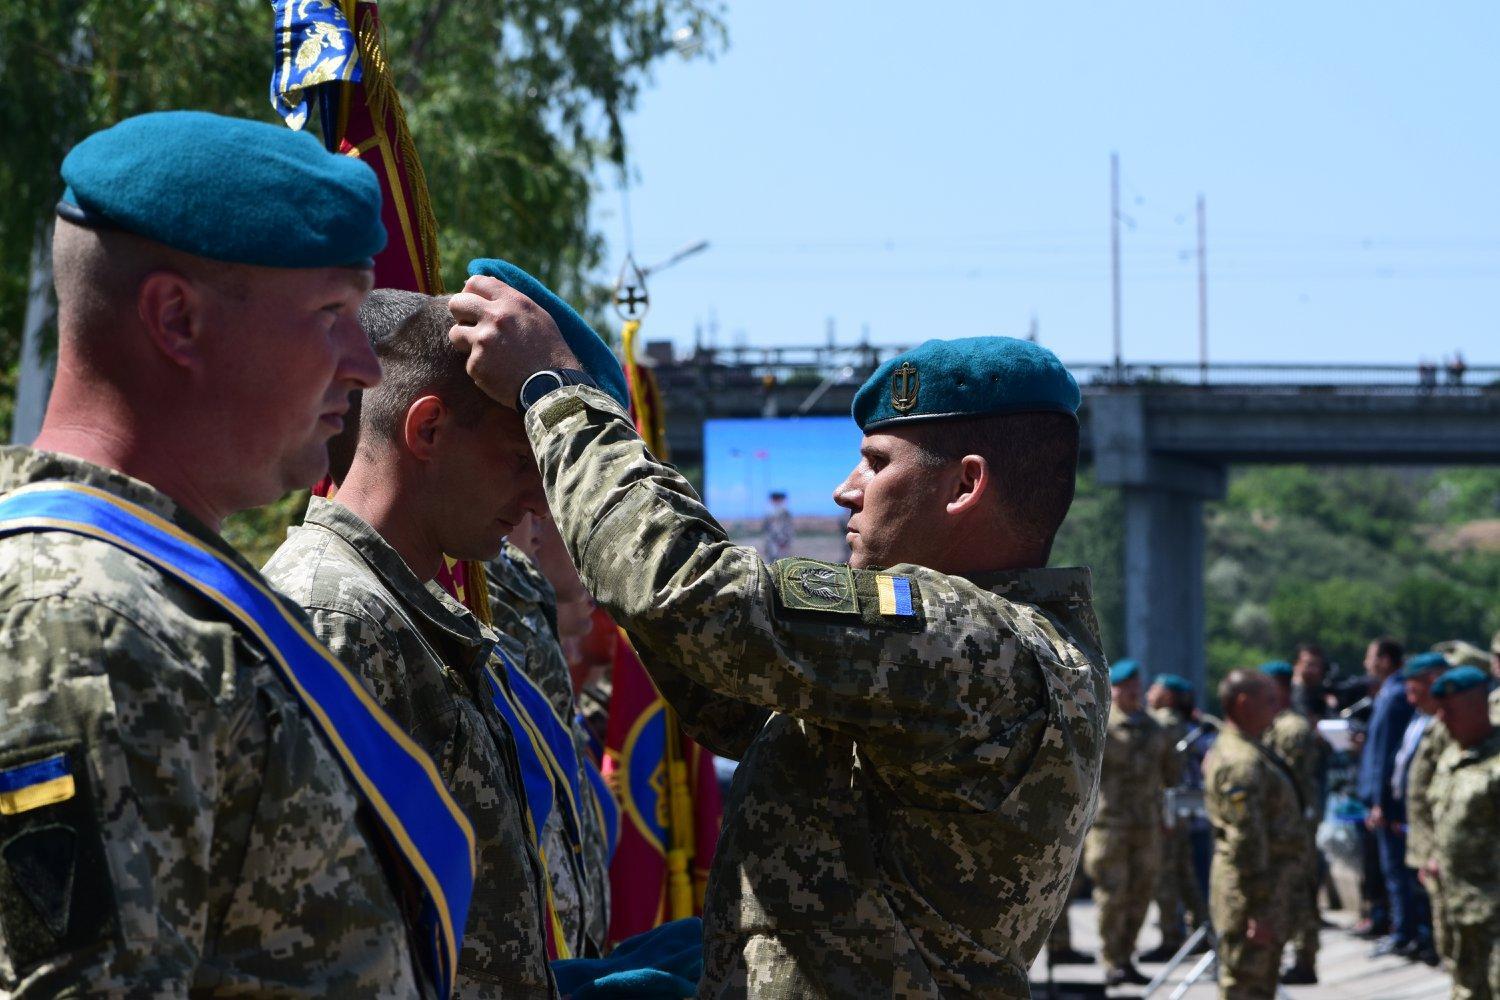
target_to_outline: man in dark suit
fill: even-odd
[[[1404,651],[1400,643],[1388,637],[1375,640],[1369,646],[1363,663],[1371,679],[1373,703],[1369,726],[1360,761],[1357,786],[1358,797],[1370,808],[1366,824],[1373,833],[1388,897],[1390,934],[1377,945],[1373,955],[1414,954],[1419,946],[1410,871],[1405,867],[1405,804],[1394,796],[1391,780],[1400,743],[1413,712],[1401,682],[1393,679],[1403,665]]]

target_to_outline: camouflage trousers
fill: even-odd
[[[1219,961],[1218,983],[1220,1000],[1271,1000],[1275,997],[1279,978],[1279,968],[1284,942],[1278,941],[1269,946],[1259,946],[1252,943],[1242,934],[1220,936],[1216,949]]]
[[[1315,828],[1307,832],[1300,874],[1293,890],[1288,919],[1290,938],[1297,964],[1314,967],[1319,949],[1320,917],[1318,905],[1319,865],[1320,859],[1315,837]]]
[[[1156,883],[1155,900],[1159,912],[1160,928],[1163,946],[1175,948],[1183,943],[1189,928],[1195,928],[1205,922],[1204,899],[1193,864],[1191,844],[1187,829],[1180,823],[1164,834],[1161,843],[1161,864]]]
[[[1450,971],[1453,981],[1451,1000],[1500,1000],[1500,928],[1495,921],[1479,924],[1462,924],[1453,920],[1450,913],[1446,930],[1452,957]]]
[[[1106,968],[1116,969],[1131,965],[1137,937],[1154,894],[1160,859],[1160,828],[1156,826],[1134,827],[1091,828],[1085,838],[1084,869],[1094,883],[1093,897],[1098,911],[1102,958]]]

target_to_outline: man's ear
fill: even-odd
[[[151,272],[142,280],[137,296],[138,315],[151,341],[171,363],[186,369],[196,368],[201,360],[203,319],[206,305],[203,291],[186,277],[175,271],[163,269]]]
[[[451,413],[441,399],[432,395],[424,395],[412,402],[407,409],[402,429],[402,440],[407,452],[420,461],[427,461],[431,459],[439,440],[446,431]]]
[[[993,487],[990,467],[986,459],[979,455],[966,455],[957,463],[946,509],[949,514],[961,514],[977,510]]]

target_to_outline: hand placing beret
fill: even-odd
[[[577,369],[580,364],[547,311],[526,296],[496,278],[477,275],[469,278],[461,292],[452,296],[448,305],[456,323],[449,332],[453,343],[468,354],[466,370],[484,392],[502,404],[516,409],[521,384],[533,373],[547,369]]]

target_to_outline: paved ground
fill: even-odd
[[[1286,994],[1294,1000],[1444,1000],[1450,996],[1450,980],[1441,971],[1397,958],[1369,958],[1372,943],[1356,938],[1339,928],[1323,931],[1319,964],[1320,982],[1318,986],[1285,988]],[[1097,922],[1091,901],[1074,901],[1070,913],[1074,947],[1098,954]],[[1060,966],[1053,971],[1057,983],[1095,984],[1095,990],[1102,979],[1102,970],[1096,966]],[[1183,1000],[1210,1000],[1217,995],[1210,973],[1184,994]],[[1034,998],[1047,1000],[1045,950],[1032,971]],[[1164,987],[1153,994],[1153,1000],[1166,1000],[1185,976],[1191,961],[1176,971]],[[1152,949],[1157,942],[1154,911],[1140,937],[1141,949]],[[1143,987],[1130,987],[1108,992],[1110,998],[1143,997]],[[1351,915],[1333,912],[1326,917],[1343,925],[1352,923]],[[1140,971],[1153,977],[1163,966],[1143,963]],[[1056,1000],[1065,1000],[1070,991],[1059,989]]]

